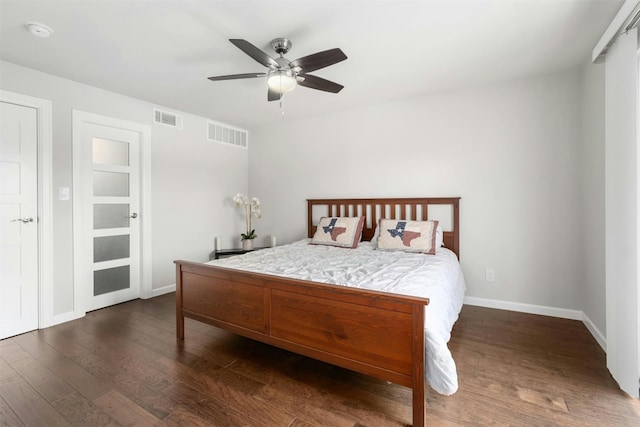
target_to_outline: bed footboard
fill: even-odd
[[[429,301],[425,298],[405,296],[318,283],[257,273],[252,273],[185,261],[176,261],[176,307],[177,339],[184,340],[184,318],[188,317],[259,341],[345,368],[410,387],[413,395],[413,425],[423,427],[425,422],[425,365],[424,310]]]

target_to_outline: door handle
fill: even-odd
[[[130,218],[133,218],[134,219],[138,217],[138,214],[134,212],[134,214],[133,212],[130,216]]]
[[[21,221],[21,222],[26,224],[27,223],[33,222],[35,220],[31,217],[24,217],[26,218],[21,218],[15,219],[9,222],[14,222]]]

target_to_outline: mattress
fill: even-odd
[[[310,244],[308,238],[291,244],[251,252],[244,255],[211,261],[210,264],[236,269],[269,274],[316,282],[430,298],[430,302],[425,311],[425,341],[426,381],[436,392],[449,396],[457,391],[458,385],[456,366],[450,351],[447,346],[453,325],[457,319],[463,303],[465,288],[464,277],[456,255],[446,248],[439,248],[435,255],[428,255],[395,251],[376,251],[374,243],[360,242],[357,248],[352,249]]]

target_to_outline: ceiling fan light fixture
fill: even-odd
[[[268,87],[273,91],[280,93],[286,93],[292,91],[296,87],[297,83],[296,78],[292,74],[290,70],[277,70],[270,73],[267,80]]]
[[[339,93],[345,86],[308,73],[333,65],[348,58],[339,48],[330,49],[299,58],[291,62],[283,56],[291,47],[291,43],[288,39],[280,38],[271,42],[273,48],[280,57],[274,58],[244,39],[228,39],[231,43],[257,62],[267,68],[266,72],[237,74],[207,77],[210,81],[216,81],[255,78],[267,78],[268,89],[267,94],[267,102],[279,100],[282,105],[283,94],[290,92],[299,86],[331,93]]]

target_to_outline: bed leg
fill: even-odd
[[[176,319],[177,325],[177,339],[180,340],[184,340],[184,317],[180,315],[177,315]]]
[[[424,324],[424,311],[425,307],[422,305],[414,305],[412,320],[413,320],[413,363],[413,387],[412,391],[413,419],[413,427],[425,427],[425,347]]]
[[[425,427],[425,403],[424,384],[421,389],[419,388],[413,388],[413,427]],[[422,390],[422,392],[419,391]]]
[[[176,263],[176,334],[178,340],[184,340],[184,317],[182,313],[182,292],[181,269],[181,265],[178,263]]]

